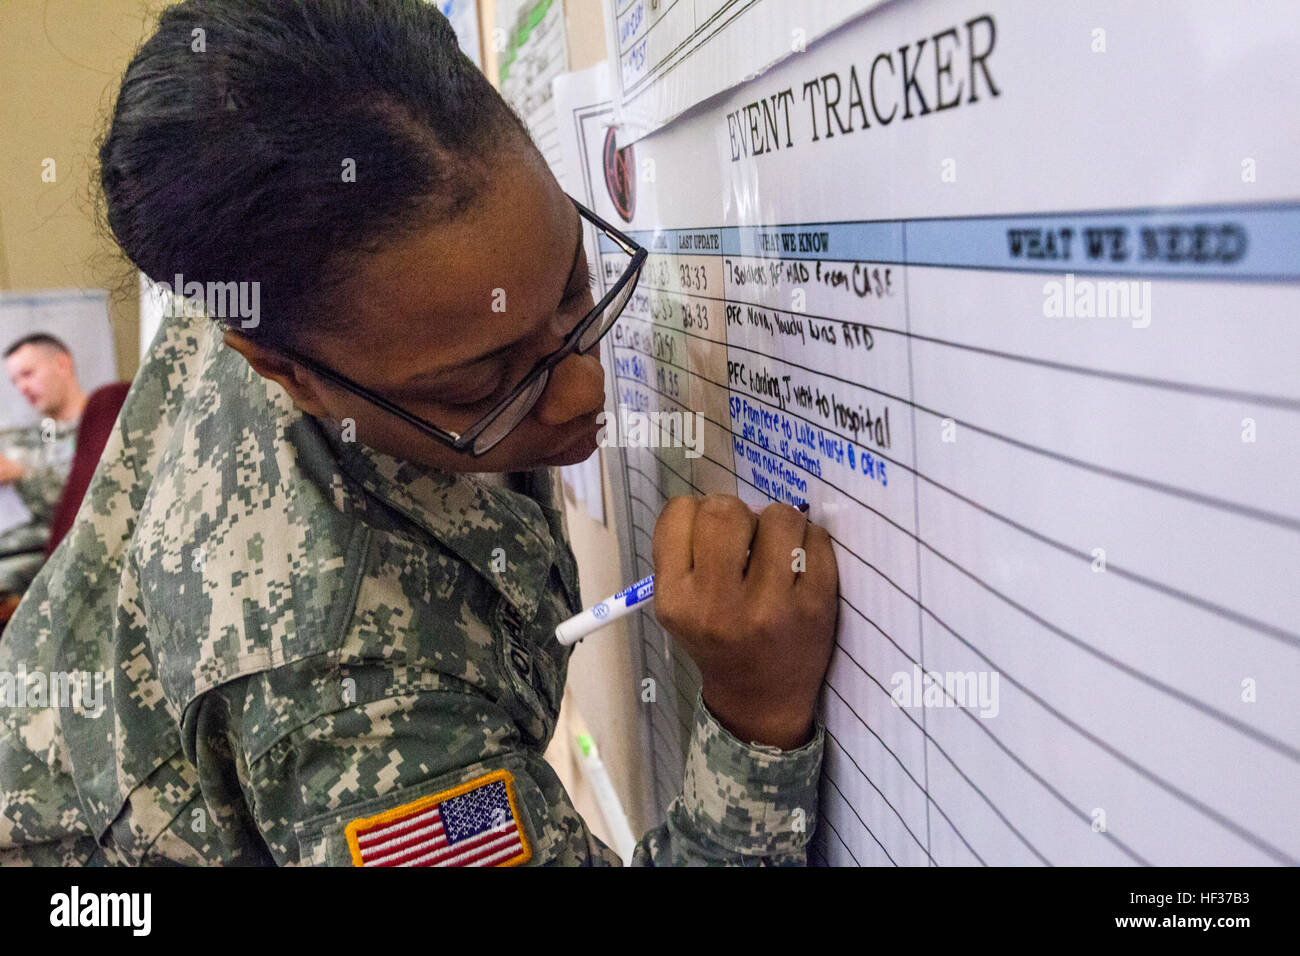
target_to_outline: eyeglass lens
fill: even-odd
[[[611,301],[600,318],[591,325],[581,336],[578,346],[579,352],[586,352],[596,344],[618,318],[636,287],[639,277],[640,269],[638,268]]]
[[[505,437],[532,409],[543,393],[549,378],[549,371],[543,373],[522,393],[474,440],[474,454],[483,454]],[[638,267],[600,315],[579,338],[578,351],[585,352],[592,348],[619,317],[636,286],[640,271]]]
[[[539,375],[534,382],[509,404],[487,427],[473,442],[474,454],[483,454],[506,436],[531,410],[544,391],[549,379],[549,370]]]

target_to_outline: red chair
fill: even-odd
[[[130,386],[130,382],[118,382],[97,388],[87,400],[78,429],[74,456],[68,479],[52,517],[50,533],[45,552],[47,557],[51,555],[72,525]]]

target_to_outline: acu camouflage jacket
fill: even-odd
[[[405,813],[504,780],[519,851],[498,862],[619,865],[618,856],[592,836],[542,754],[555,728],[569,657],[552,636],[555,624],[579,609],[576,572],[552,470],[525,473],[524,493],[491,487],[471,477],[424,469],[340,439],[338,430],[298,411],[279,387],[256,376],[209,319],[167,317],[133,386],[72,530],[33,583],[0,643],[0,864],[357,864],[357,824]],[[796,752],[739,742],[697,701],[683,787],[663,825],[644,836],[635,863],[801,863],[813,828],[824,731]],[[495,548],[505,549],[506,571],[493,572]]]
[[[44,562],[44,551],[50,532],[50,524],[71,469],[80,419],[58,423],[49,418],[39,423],[0,434],[0,454],[20,464],[24,470],[23,476],[12,484],[21,502],[31,513],[31,520],[0,533],[0,592],[19,594],[25,590]]]

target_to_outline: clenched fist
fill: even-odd
[[[652,541],[656,576],[654,613],[661,624],[685,648],[702,672],[704,701],[719,722],[738,738],[794,750],[811,738],[816,699],[831,657],[838,606],[838,575],[829,534],[792,506],[773,503],[757,516],[738,498],[726,495],[680,496],[668,500],[659,516]]]

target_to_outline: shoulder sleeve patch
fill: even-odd
[[[520,818],[512,773],[502,768],[452,788],[406,803],[377,815],[351,820],[344,831],[354,867],[403,867],[512,866],[527,862],[533,854]]]

